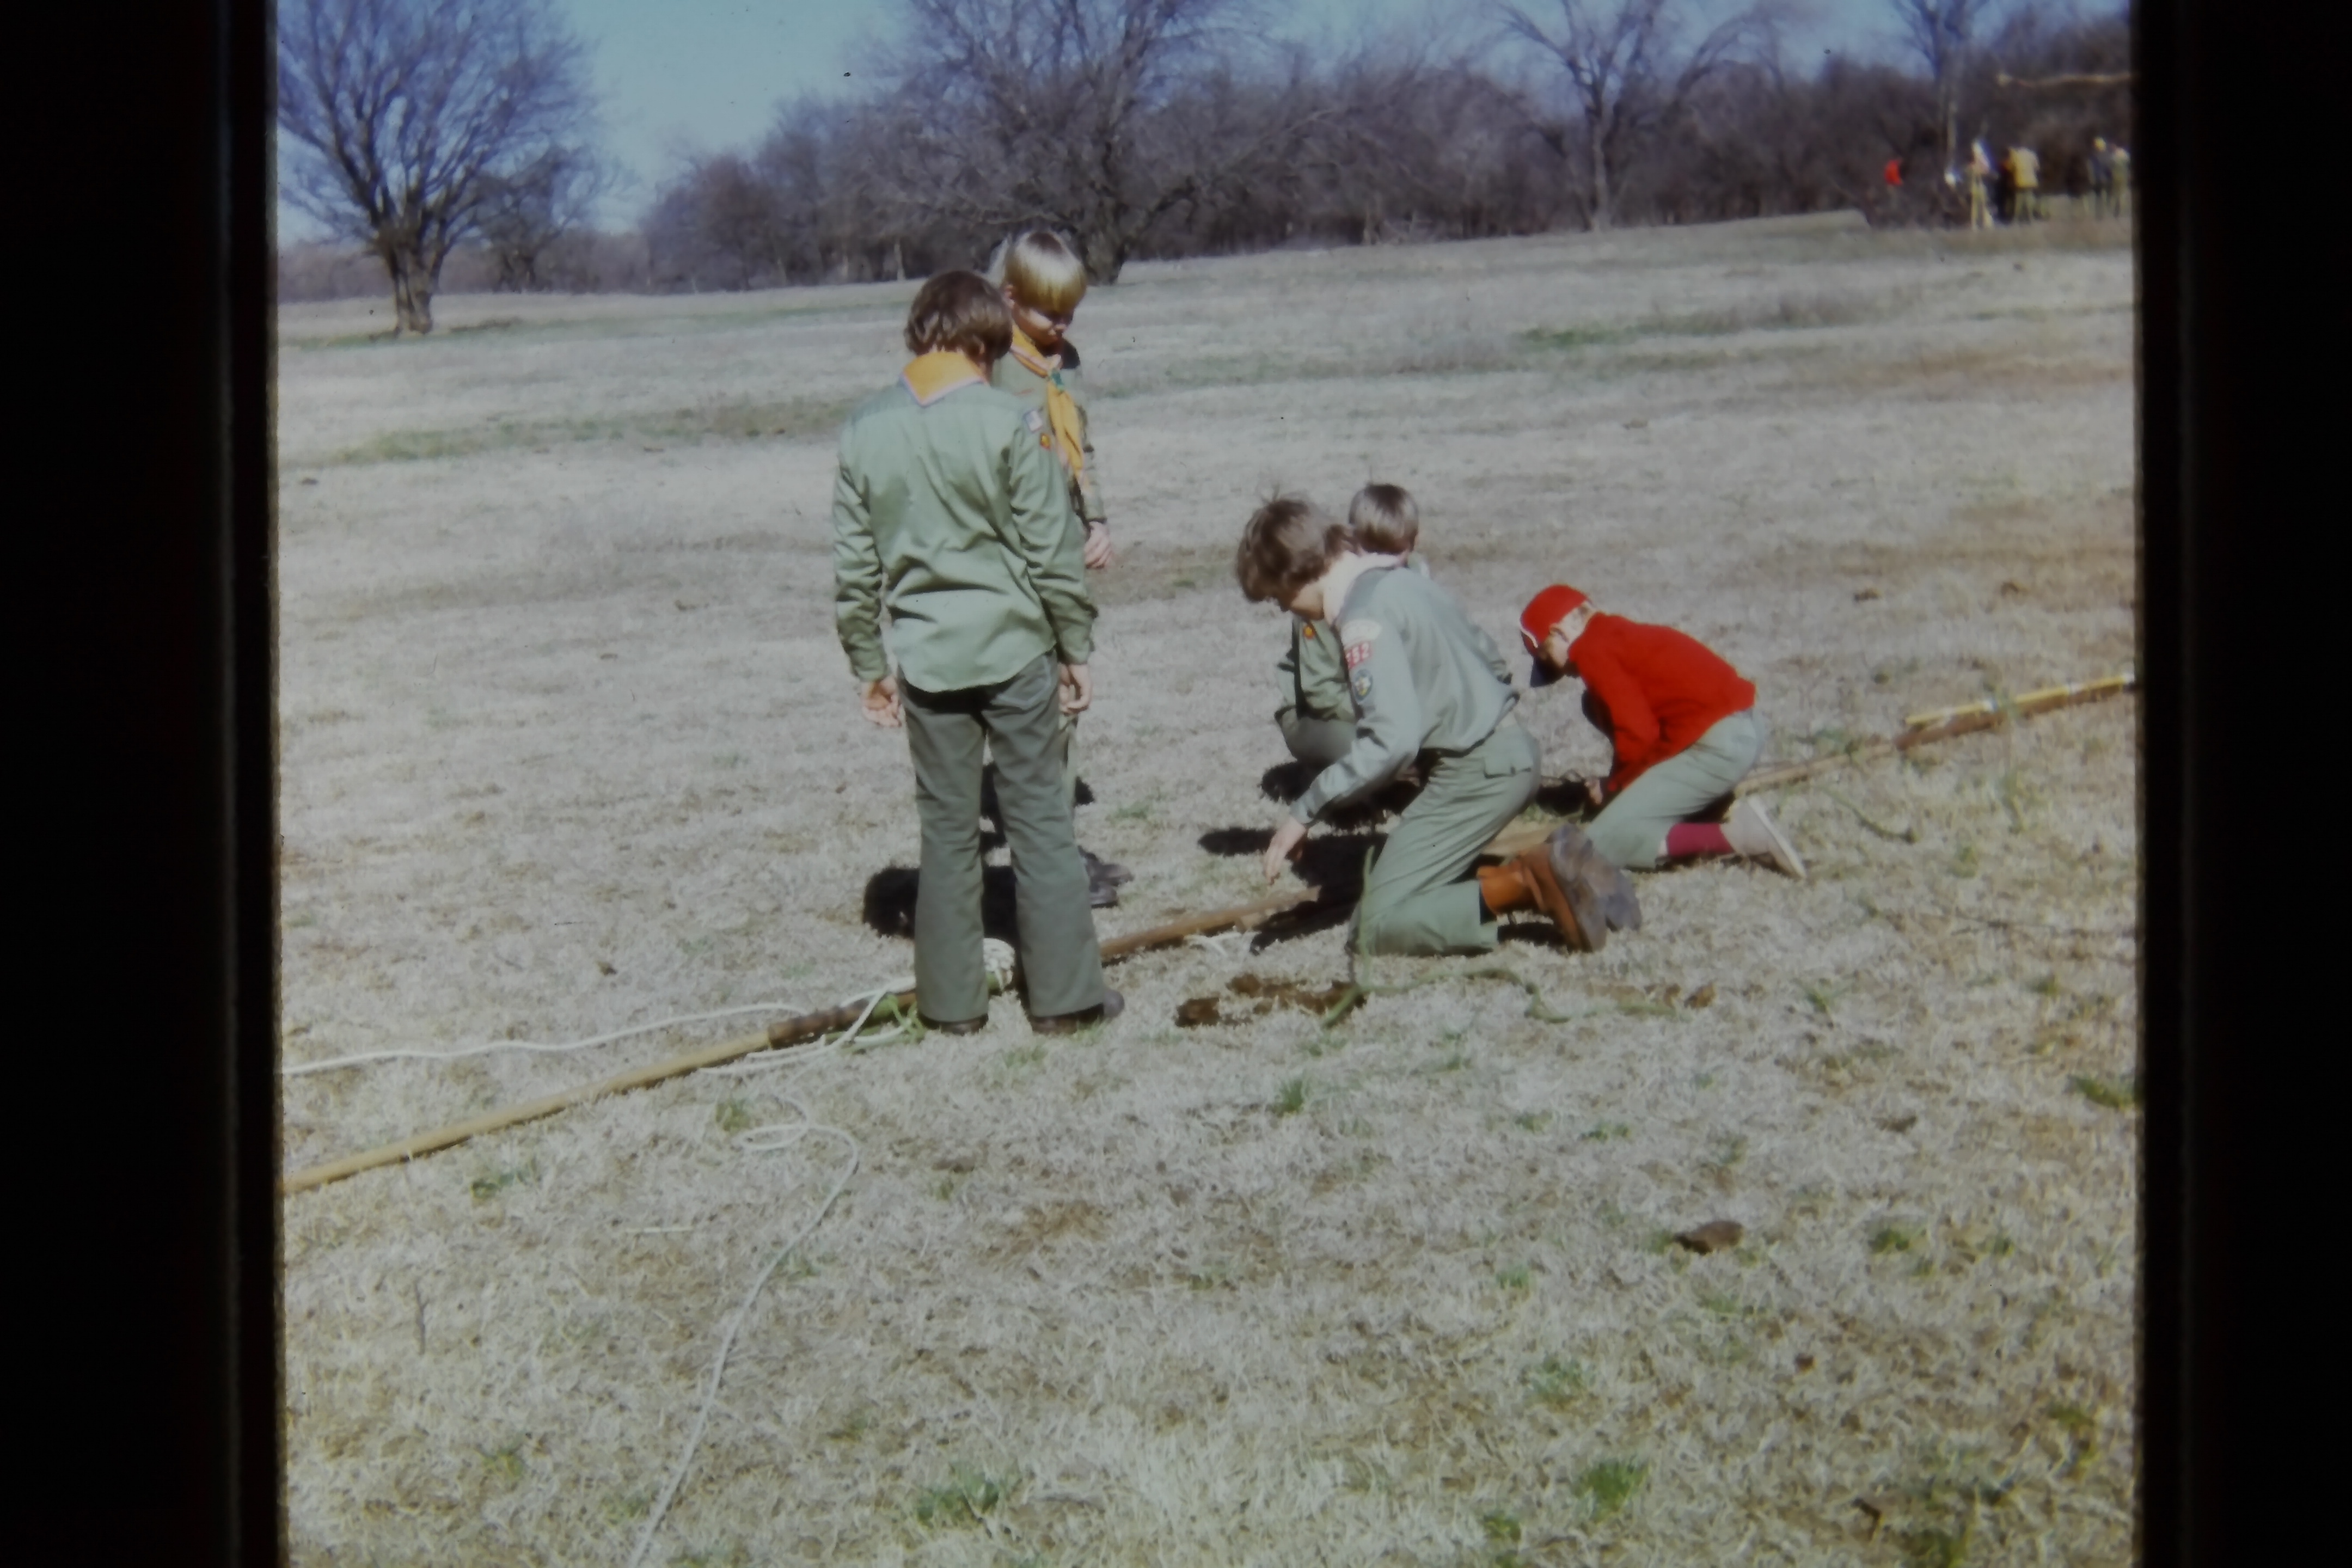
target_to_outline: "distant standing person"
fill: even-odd
[[[1992,227],[1992,219],[1988,185],[1993,175],[1993,167],[1982,140],[1972,142],[1966,174],[1969,214],[1969,226],[1972,230]]]
[[[2015,152],[2014,148],[2006,150],[1995,166],[1994,205],[1998,219],[2004,226],[2017,221],[2017,186]]]
[[[1035,1029],[1056,1034],[1119,1013],[1123,999],[1105,987],[1079,851],[1060,777],[1059,716],[1082,711],[1091,701],[1090,656],[1093,613],[1058,465],[1038,440],[1034,411],[987,384],[988,368],[1010,348],[1013,326],[998,288],[974,272],[949,272],[928,279],[915,297],[903,335],[913,358],[896,384],[860,404],[841,433],[833,517],[836,626],[870,723],[907,731],[923,843],[914,928],[918,1014],[945,1032],[977,1031],[987,1020],[987,981],[982,955],[981,816],[983,747],[996,758],[998,803],[1016,886],[1018,957]],[[886,617],[896,671],[882,641]]]
[[[2095,137],[2089,159],[2089,184],[2094,218],[2103,218],[2108,215],[2111,201],[2114,174],[2114,158],[2105,137]]]
[[[2013,171],[2015,215],[2018,221],[2029,222],[2040,220],[2044,215],[2041,204],[2038,153],[2032,147],[2012,148],[2010,154]]]
[[[1014,325],[1011,349],[991,370],[991,384],[1021,399],[1043,416],[1037,444],[1054,453],[1064,471],[1073,528],[1077,531],[1084,565],[1100,571],[1112,563],[1114,552],[1098,478],[1077,348],[1066,336],[1089,285],[1084,264],[1066,242],[1047,229],[1024,232],[1008,244],[1002,260],[1001,289]],[[1117,888],[1129,879],[1125,868],[1081,849],[1088,872],[1090,904],[1100,908],[1117,903]],[[1076,812],[1078,774],[1075,713],[1062,727],[1061,744],[1065,792]]]

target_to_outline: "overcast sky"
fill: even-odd
[[[631,226],[664,178],[688,154],[751,147],[769,127],[780,100],[857,89],[857,73],[871,66],[875,34],[896,12],[883,0],[554,0],[593,51],[595,83],[604,104],[604,146],[632,177],[602,215],[608,226]],[[1260,0],[1270,16],[1291,18],[1280,32],[1335,47],[1384,28],[1424,37],[1449,26],[1465,39],[1493,13],[1484,0]],[[1811,0],[1811,25],[1790,36],[1791,48],[1881,57],[1892,48],[1886,0]],[[293,240],[315,232],[307,219],[281,208],[281,239]],[[1529,0],[1528,9],[1541,15],[1547,0]]]

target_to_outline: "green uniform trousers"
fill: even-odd
[[[984,745],[995,760],[997,797],[1015,880],[1019,960],[1033,1015],[1045,1016],[1084,1011],[1105,999],[1098,945],[1087,901],[1088,879],[1076,843],[1068,800],[1063,791],[1056,662],[1049,652],[1000,684],[935,694],[902,685],[904,717],[916,778],[922,845],[915,925],[918,1010],[936,1023],[961,1023],[987,1013],[987,984],[982,956],[982,853],[979,826]]]
[[[1465,752],[1435,758],[1421,793],[1402,816],[1370,868],[1355,918],[1354,942],[1365,953],[1434,954],[1486,952],[1496,947],[1497,925],[1485,911],[1472,870],[1483,847],[1529,804],[1540,784],[1540,754],[1536,741],[1508,717],[1490,736]]]
[[[1602,858],[1617,868],[1648,868],[1655,866],[1668,827],[1692,818],[1724,798],[1751,769],[1762,751],[1763,730],[1749,710],[1719,720],[1685,750],[1645,770],[1602,810],[1586,830],[1589,840]]]
[[[1355,726],[1353,720],[1320,719],[1287,704],[1276,713],[1276,721],[1293,758],[1320,770],[1328,767],[1347,754],[1354,742]]]

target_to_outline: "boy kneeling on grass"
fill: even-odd
[[[1320,771],[1345,756],[1354,742],[1355,714],[1339,648],[1328,628],[1318,632],[1312,618],[1290,616],[1291,647],[1277,665],[1284,698],[1275,720],[1294,759]],[[1418,506],[1402,487],[1376,483],[1363,488],[1351,501],[1347,523],[1358,548],[1370,554],[1393,555],[1407,566],[1427,574],[1426,564],[1417,553]]]
[[[1707,818],[1752,768],[1761,751],[1764,733],[1752,710],[1756,689],[1730,665],[1684,632],[1597,611],[1583,592],[1554,584],[1533,596],[1520,616],[1520,634],[1534,660],[1529,685],[1539,688],[1569,675],[1581,678],[1585,715],[1613,740],[1613,767],[1605,782],[1585,786],[1600,812],[1588,826],[1591,845],[1614,867],[1649,868],[1664,860],[1731,854],[1766,861],[1801,881],[1807,874],[1801,858],[1757,802],[1741,798],[1720,825]]]
[[[1010,346],[1013,322],[996,287],[972,272],[945,272],[925,282],[910,307],[904,341],[915,356],[898,381],[853,412],[841,437],[833,519],[836,627],[872,723],[908,731],[923,842],[915,920],[916,1002],[925,1023],[953,1034],[979,1030],[988,1020],[982,922],[982,791],[984,747],[997,761],[997,795],[1015,879],[1019,962],[1037,1031],[1058,1034],[1119,1014],[1123,999],[1104,985],[1087,878],[1063,784],[1061,717],[1089,706],[1092,605],[1058,462],[1039,442],[1021,401],[987,384],[987,370]],[[894,673],[880,634],[887,614],[898,668]]]
[[[1611,927],[1639,923],[1630,887],[1572,826],[1558,828],[1547,844],[1501,866],[1473,869],[1484,847],[1533,797],[1540,780],[1539,749],[1512,713],[1517,698],[1498,649],[1444,591],[1391,554],[1361,551],[1349,526],[1299,498],[1281,496],[1251,517],[1236,553],[1236,574],[1246,599],[1275,604],[1338,635],[1356,719],[1349,750],[1318,774],[1272,836],[1263,866],[1270,882],[1301,849],[1310,824],[1330,807],[1369,795],[1417,760],[1426,782],[1400,816],[1368,872],[1355,914],[1353,941],[1364,953],[1477,953],[1494,950],[1500,913],[1532,908],[1552,920],[1572,949],[1597,951]]]

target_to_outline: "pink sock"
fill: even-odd
[[[1682,823],[1670,827],[1665,836],[1664,858],[1677,858],[1704,854],[1729,854],[1735,851],[1720,825],[1702,823]]]

